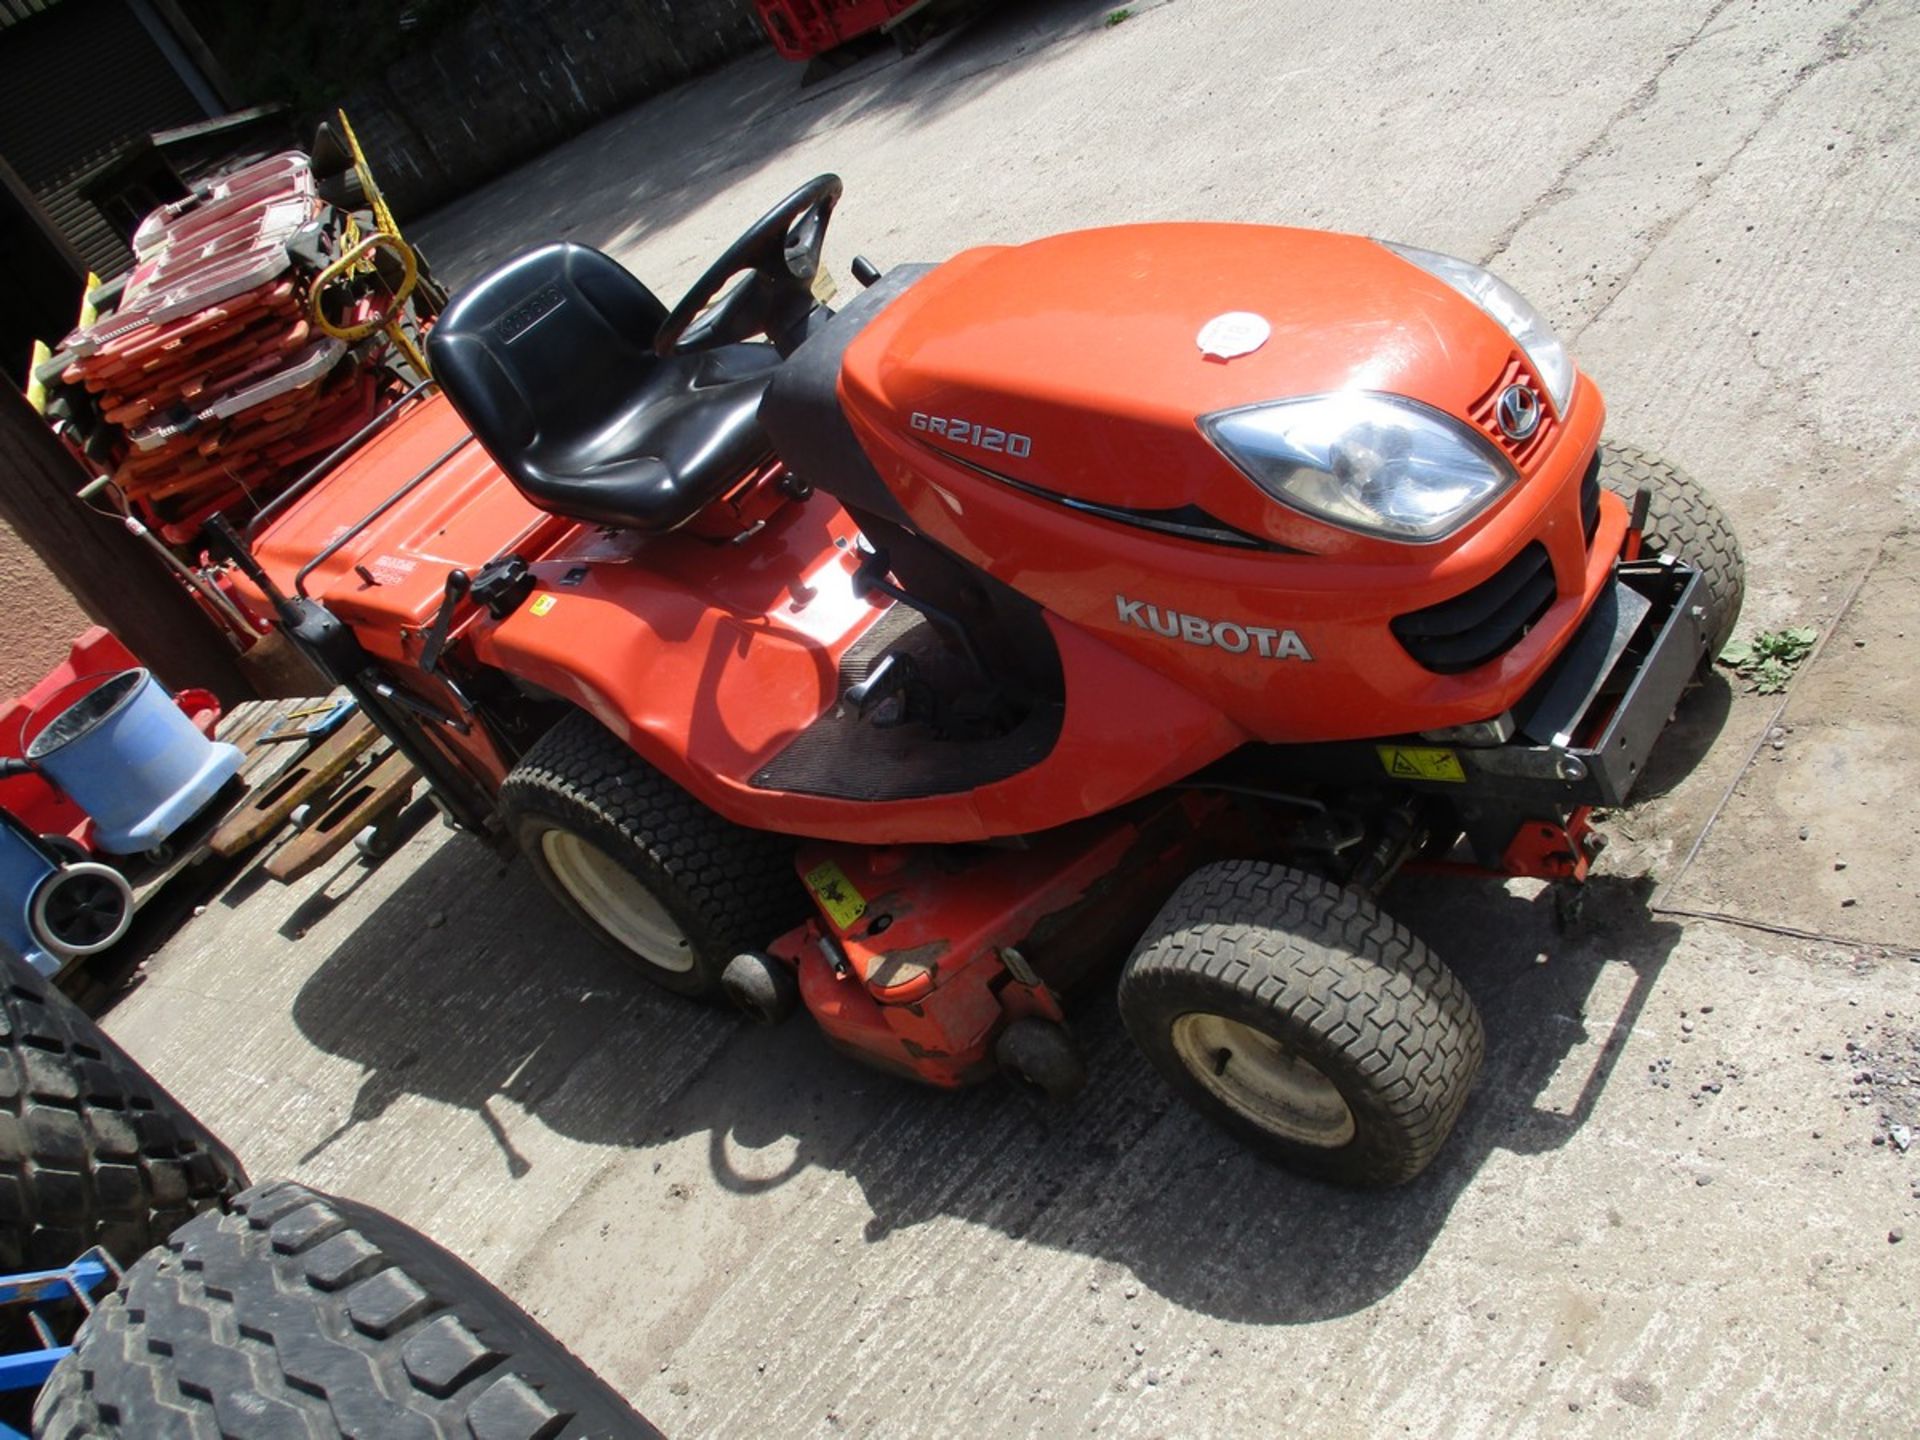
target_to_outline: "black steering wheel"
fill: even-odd
[[[785,354],[790,338],[814,307],[813,287],[831,214],[845,187],[837,175],[824,173],[803,185],[750,226],[689,289],[663,321],[653,344],[661,357],[692,355],[766,333]],[[719,298],[728,281],[745,272],[747,277]]]

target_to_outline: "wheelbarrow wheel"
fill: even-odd
[[[1458,978],[1418,939],[1360,894],[1290,867],[1233,860],[1202,867],[1181,884],[1151,924],[1124,971],[1118,998],[1123,1018],[1138,1046],[1178,1093],[1260,1153],[1302,1172],[1347,1185],[1380,1186],[1409,1181],[1432,1161],[1455,1124],[1481,1062],[1484,1044],[1480,1017]]]
[[[1671,555],[1700,569],[1709,596],[1707,626],[1709,665],[1732,637],[1742,607],[1745,581],[1743,551],[1733,526],[1710,492],[1685,472],[1659,457],[1634,447],[1607,442],[1601,446],[1600,484],[1632,506],[1642,488],[1650,493],[1643,542],[1644,552],[1654,556]]]
[[[798,921],[807,904],[793,865],[792,841],[728,822],[667,779],[590,716],[578,711],[536,743],[502,785],[499,810],[537,876],[570,913],[653,981],[677,993],[713,999],[723,995],[722,974],[736,954],[762,946]]]
[[[130,927],[135,909],[132,890],[126,879],[112,867],[89,860],[65,863],[36,887],[29,908],[29,920],[34,939],[55,955],[79,958],[97,954],[117,942]]]
[[[594,1436],[657,1440],[659,1432],[500,1291],[442,1247],[379,1211],[283,1181],[268,1181],[236,1197],[229,1213],[202,1214],[129,1270],[118,1292],[102,1301],[39,1393],[33,1433],[50,1440],[149,1435],[468,1436],[483,1440]]]

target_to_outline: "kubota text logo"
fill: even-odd
[[[1194,645],[1216,647],[1231,653],[1253,652],[1264,658],[1310,660],[1314,659],[1296,632],[1229,621],[1212,621],[1116,594],[1116,607],[1119,621]]]

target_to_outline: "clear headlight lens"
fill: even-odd
[[[1564,415],[1574,384],[1575,368],[1566,348],[1536,309],[1510,286],[1490,272],[1467,261],[1433,251],[1382,241],[1384,247],[1449,285],[1504,328],[1524,354],[1546,388],[1556,416]]]
[[[1401,541],[1425,543],[1446,537],[1482,510],[1518,478],[1513,468],[1487,441],[1452,418],[1410,400],[1364,392],[1346,392],[1314,398],[1274,402],[1206,415],[1198,421],[1205,435],[1239,468],[1277,500],[1335,525]]]

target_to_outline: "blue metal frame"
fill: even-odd
[[[48,952],[33,933],[31,903],[40,886],[60,868],[60,861],[28,827],[9,812],[0,809],[0,947],[17,955],[42,975],[55,975],[63,965],[60,958]]]
[[[95,1246],[62,1269],[0,1275],[0,1306],[24,1306],[39,1348],[0,1355],[0,1391],[37,1390],[60,1360],[71,1352],[71,1336],[58,1336],[44,1311],[68,1301],[77,1301],[84,1318],[93,1314],[95,1294],[104,1285],[108,1293],[117,1286],[123,1271],[103,1249]],[[21,1433],[0,1420],[0,1440],[25,1440]]]

